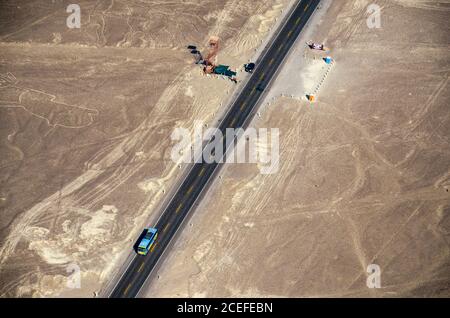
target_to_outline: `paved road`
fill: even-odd
[[[136,255],[120,279],[109,297],[136,297],[157,263],[166,248],[180,227],[196,201],[212,179],[213,174],[221,164],[201,162],[194,164],[187,176],[154,227],[159,230],[158,238],[147,256]],[[252,75],[218,127],[225,137],[225,129],[244,127],[248,121],[254,114],[254,110],[259,100],[298,36],[320,1],[321,0],[300,0],[285,24],[258,63]],[[224,149],[226,141],[223,137]]]

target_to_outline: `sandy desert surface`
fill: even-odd
[[[298,75],[296,67],[305,43],[298,43],[297,55],[288,60],[272,90],[277,92],[261,107],[261,117],[254,117],[253,127],[280,128],[280,164],[278,174],[261,175],[256,164],[226,165],[184,230],[147,293],[149,297],[183,296],[188,297],[388,297],[411,296],[415,297],[450,296],[450,146],[449,33],[450,1],[391,0],[387,1],[348,0],[333,2],[310,35],[316,41],[325,41],[336,62],[320,91],[317,102],[310,104],[302,99],[303,89],[314,79],[315,61],[304,62],[304,72]],[[366,9],[373,2],[382,7],[381,29],[368,29]],[[381,272],[381,288],[369,289],[366,284],[369,264],[379,265]]]
[[[221,40],[220,62],[239,70],[253,55],[290,2],[286,0],[253,1],[249,0],[155,1],[77,1],[81,8],[81,29],[69,29],[66,25],[68,1],[8,1],[0,3],[0,256],[0,296],[45,297],[72,296],[93,297],[117,271],[146,222],[156,216],[157,207],[183,171],[170,158],[171,143],[170,136],[175,127],[192,128],[194,120],[213,121],[237,86],[230,81],[205,77],[185,47],[190,43],[204,48],[210,35],[218,35]],[[67,285],[67,278],[74,263],[81,270],[81,289],[70,289]]]

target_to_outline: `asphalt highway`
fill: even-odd
[[[154,227],[158,229],[158,236],[147,256],[136,255],[120,278],[110,295],[114,298],[127,297],[136,297],[145,283],[178,230],[189,213],[194,210],[193,206],[212,180],[217,170],[223,163],[208,163],[203,161],[194,164],[179,188]],[[231,107],[218,127],[224,136],[226,128],[240,128],[245,126],[254,115],[254,111],[261,97],[264,93],[295,41],[321,0],[300,0],[286,22],[269,45],[264,54],[257,63],[255,70],[241,92],[233,102]],[[224,149],[227,141],[223,138]],[[213,139],[211,142],[218,142]]]

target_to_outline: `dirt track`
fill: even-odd
[[[234,0],[230,1],[204,1],[198,4],[190,3],[139,1],[81,2],[82,26],[80,30],[69,30],[65,25],[67,14],[63,3],[49,4],[45,1],[3,1],[0,7],[2,26],[0,33],[0,75],[0,154],[1,181],[0,192],[1,225],[0,238],[0,296],[78,296],[91,297],[111,276],[129,252],[134,240],[182,171],[170,158],[171,143],[170,136],[175,127],[192,128],[194,120],[212,121],[235,86],[232,82],[203,76],[185,47],[193,43],[203,48],[210,34],[219,35],[223,48],[219,55],[219,62],[238,68],[252,56],[288,1],[279,0],[259,2]],[[81,290],[67,290],[67,265],[76,263],[81,268]]]
[[[450,296],[450,251],[449,244],[450,214],[449,91],[449,31],[448,24],[449,2],[433,3],[429,1],[376,1],[382,8],[382,28],[378,30],[367,29],[365,10],[372,1],[335,1],[312,37],[317,41],[325,41],[336,61],[314,104],[284,97],[262,106],[262,118],[255,117],[255,127],[280,127],[280,169],[276,175],[261,175],[256,165],[228,165],[206,199],[200,205],[186,230],[180,237],[174,252],[159,272],[160,278],[148,293],[150,297],[182,296],[187,297],[287,297],[345,297]],[[369,289],[366,285],[368,264],[378,264],[381,269],[381,289]],[[290,95],[293,91],[284,91],[283,83],[292,82],[297,71],[296,66],[287,64],[273,90]],[[316,68],[305,68],[312,73]]]

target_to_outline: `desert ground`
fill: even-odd
[[[325,42],[335,63],[317,95],[317,101],[310,103],[304,98],[312,82],[317,81],[317,61],[310,55],[301,63],[306,43],[300,42],[288,60],[254,120],[252,127],[280,128],[280,150],[279,171],[271,175],[261,175],[257,164],[227,164],[194,214],[158,273],[159,278],[152,283],[147,293],[147,297],[242,297],[450,297],[450,118],[449,114],[450,30],[449,19],[450,1],[393,0],[385,1],[349,0],[332,2],[325,13],[314,22],[307,36],[318,42]],[[381,7],[381,28],[369,28],[366,23],[368,16],[366,9],[373,2]],[[381,270],[381,288],[367,288],[369,264],[377,264]]]
[[[216,35],[222,40],[218,60],[238,70],[257,53],[292,0],[205,0],[193,2],[177,1],[77,1],[81,9],[81,29],[69,29],[66,25],[68,1],[10,0],[0,2],[0,297],[47,297],[70,296],[91,297],[97,294],[117,273],[144,225],[157,217],[158,207],[181,176],[183,169],[169,157],[172,143],[169,137],[176,126],[192,129],[194,120],[215,121],[238,85],[226,80],[204,76],[185,47],[190,43],[204,49],[209,36]],[[69,288],[68,279],[74,266],[80,268],[81,288]]]

